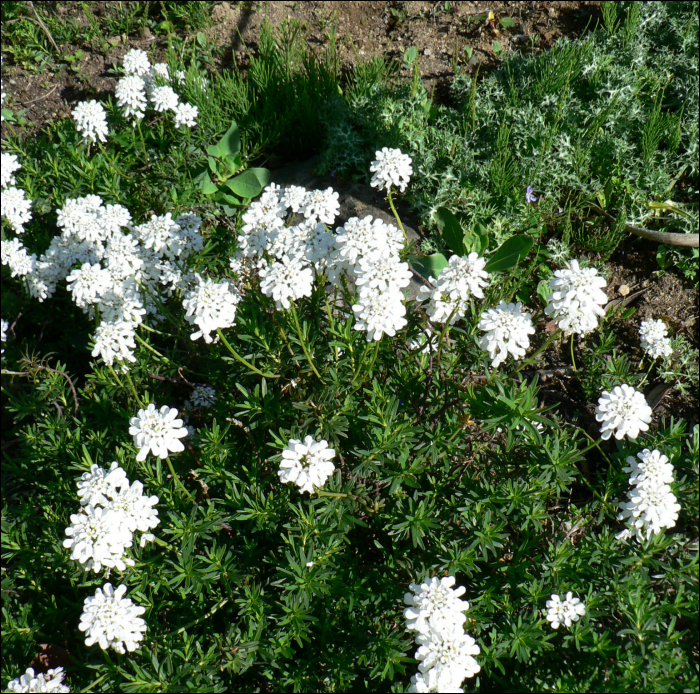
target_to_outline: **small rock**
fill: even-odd
[[[619,287],[618,292],[621,296],[625,297],[626,296],[630,293],[630,288],[628,285],[624,284]]]
[[[424,53],[425,56],[431,56],[432,54],[432,52],[430,48],[425,48],[423,53]]]

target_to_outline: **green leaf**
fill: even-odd
[[[227,181],[226,185],[234,193],[242,198],[253,198],[260,194],[262,190],[269,181],[270,175],[268,169],[253,168],[245,171],[234,178]]]
[[[212,182],[208,172],[207,172],[203,178],[201,184],[201,189],[203,194],[207,195],[211,195],[217,191],[218,187]]]
[[[234,121],[221,139],[217,146],[220,153],[219,156],[223,157],[227,155],[236,155],[240,150],[240,136],[237,124]]]
[[[446,245],[458,256],[463,256],[468,252],[463,239],[467,236],[463,234],[459,221],[452,212],[445,208],[441,207],[435,213],[436,222],[439,230]]]
[[[515,26],[515,24],[514,20],[509,17],[503,17],[499,19],[501,26],[505,28],[511,28]]]
[[[502,46],[501,46],[500,42],[494,40],[493,45],[493,49],[495,54],[500,56],[503,52]]]
[[[414,45],[405,52],[404,56],[404,60],[406,64],[410,65],[416,60],[418,52],[417,48]]]
[[[500,246],[486,264],[485,269],[491,273],[504,271],[517,265],[520,260],[526,257],[533,245],[533,239],[523,235],[516,235],[509,239]]]
[[[411,266],[424,277],[429,277],[431,276],[437,279],[444,268],[448,265],[448,261],[445,256],[439,253],[435,253],[429,256],[420,258],[415,258]]]
[[[209,145],[206,150],[208,155],[215,158],[221,158],[223,155],[221,150],[220,150],[218,145]]]

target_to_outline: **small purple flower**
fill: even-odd
[[[537,200],[536,196],[534,196],[532,187],[531,186],[527,186],[526,191],[526,202],[529,203],[533,203],[537,201]]]

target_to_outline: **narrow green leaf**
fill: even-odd
[[[516,235],[509,239],[500,246],[486,264],[485,268],[489,273],[502,272],[517,265],[520,260],[526,257],[533,245],[533,239],[523,235]]]

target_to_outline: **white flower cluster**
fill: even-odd
[[[444,324],[449,320],[450,325],[463,318],[469,306],[469,297],[484,298],[483,289],[487,284],[489,275],[484,269],[487,260],[478,256],[477,252],[472,252],[468,256],[462,257],[455,255],[451,256],[446,267],[441,272],[437,280],[432,277],[428,279],[431,287],[421,286],[417,301],[421,302],[428,301],[426,312],[431,322]]]
[[[196,285],[186,293],[182,303],[186,311],[185,318],[191,324],[195,324],[199,329],[190,335],[191,339],[195,340],[201,337],[209,344],[218,340],[218,336],[212,337],[211,333],[221,329],[232,327],[235,323],[237,307],[241,299],[241,295],[237,287],[226,281],[216,282],[209,278],[204,279],[198,274],[195,274]]]
[[[652,359],[670,356],[673,352],[671,345],[670,340],[667,336],[667,326],[661,319],[656,320],[642,321],[640,327],[639,333],[642,347]]]
[[[618,441],[626,435],[635,440],[641,431],[647,431],[653,414],[643,394],[629,385],[615,386],[611,391],[603,391],[596,408],[596,420],[601,423],[601,438],[607,441],[613,434]]]
[[[173,82],[166,64],[160,63],[152,66],[145,51],[133,48],[123,57],[123,67],[125,74],[118,82],[115,92],[117,103],[126,118],[133,118],[133,125],[144,117],[147,105],[149,101],[157,112],[173,112],[176,128],[195,126],[198,110],[196,106],[180,101],[178,94],[168,85],[162,82]],[[175,76],[178,83],[184,82],[185,76],[182,71],[178,71]]]
[[[190,409],[199,409],[212,407],[216,402],[217,398],[216,391],[213,387],[207,386],[194,386],[190,399],[186,401],[186,406]]]
[[[399,149],[390,149],[385,147],[380,151],[375,151],[375,159],[370,166],[370,171],[374,173],[370,185],[379,189],[389,191],[392,186],[397,187],[403,194],[413,173],[411,157],[402,153]]]
[[[140,462],[144,461],[149,453],[162,459],[167,458],[171,452],[176,453],[184,450],[184,446],[180,440],[188,435],[188,431],[183,425],[183,420],[178,417],[178,410],[164,405],[158,410],[152,402],[144,409],[139,409],[137,416],[131,418],[129,433],[133,436],[135,445],[139,450],[136,460]]]
[[[7,341],[7,332],[9,328],[9,322],[1,318],[0,323],[1,333],[0,338],[1,336],[1,342],[4,343]],[[4,354],[4,348],[2,348],[2,354]]]
[[[628,501],[620,503],[620,513],[617,520],[625,521],[628,526],[617,534],[616,538],[625,540],[634,535],[639,542],[658,534],[665,528],[671,528],[675,526],[680,508],[670,486],[673,481],[673,467],[668,458],[657,450],[645,449],[637,454],[638,460],[631,456],[626,458],[628,465],[623,471],[630,473],[629,483],[633,486],[628,493]]]
[[[86,570],[93,570],[96,574],[104,567],[125,570],[126,566],[134,566],[133,560],[124,556],[126,550],[132,546],[134,533],[142,533],[139,542],[141,547],[155,538],[149,531],[159,524],[158,511],[154,508],[160,499],[156,496],[144,496],[142,483],[138,480],[130,484],[125,471],[114,461],[108,472],[93,463],[90,472],[85,473],[78,480],[78,494],[82,508],[78,514],[71,515],[71,524],[65,531],[67,538],[62,544],[71,551],[71,558],[84,565]]]
[[[586,613],[585,604],[581,602],[579,598],[573,596],[570,590],[566,595],[566,599],[562,601],[559,595],[555,594],[551,594],[551,599],[546,602],[546,606],[548,610],[546,618],[556,630],[562,623],[569,629],[573,622],[577,621]]]
[[[330,476],[336,470],[332,460],[335,455],[335,449],[329,448],[326,440],[315,441],[312,436],[307,435],[303,443],[296,439],[290,439],[282,454],[278,475],[283,483],[295,483],[302,492],[312,493],[317,489],[322,487]]]
[[[435,577],[421,584],[410,584],[410,592],[405,594],[404,603],[409,606],[404,610],[407,630],[417,632],[416,641],[419,647],[415,656],[419,663],[419,673],[412,677],[409,692],[458,692],[464,679],[473,677],[481,669],[474,657],[481,652],[472,637],[464,633],[465,611],[469,609],[469,604],[459,598],[466,590],[463,586],[453,589],[455,578],[450,576],[439,579]]]
[[[596,268],[581,268],[578,260],[572,260],[566,268],[554,272],[555,278],[549,281],[549,286],[552,292],[547,298],[546,315],[551,315],[560,329],[567,333],[586,335],[597,328],[599,317],[606,315],[603,307],[607,301],[607,296],[603,290],[606,285],[605,279],[598,276]]]
[[[72,112],[72,116],[75,122],[77,131],[82,135],[84,141],[90,141],[94,143],[99,139],[102,143],[106,142],[108,131],[105,111],[102,105],[95,100],[79,102]]]
[[[26,198],[25,191],[15,187],[15,182],[14,172],[21,168],[16,156],[6,153],[2,153],[1,168],[0,214],[6,219],[12,229],[18,234],[24,233],[24,225],[32,219],[31,208],[31,201]],[[5,264],[4,257],[5,253],[4,248],[6,241],[3,240],[3,264]]]
[[[109,582],[101,588],[97,588],[94,596],[85,599],[78,629],[86,633],[86,646],[92,646],[97,642],[104,651],[110,648],[121,654],[137,650],[147,628],[146,623],[141,617],[145,610],[143,606],[134,605],[131,599],[124,597],[128,588],[122,584],[115,590]]]
[[[65,676],[62,667],[49,669],[46,673],[35,673],[34,669],[30,667],[25,673],[18,678],[8,682],[6,691],[13,693],[38,692],[46,692],[58,694],[66,694],[70,692],[70,688],[62,683]]]
[[[485,311],[478,325],[479,329],[486,332],[480,342],[481,349],[488,352],[492,362],[492,368],[496,368],[506,359],[509,352],[516,360],[524,357],[529,346],[529,335],[534,334],[535,330],[532,324],[530,313],[522,311],[522,304],[505,303],[502,300],[496,308]]]
[[[191,254],[204,248],[199,230],[202,220],[194,214],[183,214],[175,221],[169,213],[163,216],[152,216],[150,222],[133,227],[129,211],[121,205],[105,205],[99,196],[89,195],[79,199],[68,199],[57,215],[62,234],[51,239],[49,247],[41,256],[29,255],[19,240],[2,241],[2,263],[9,266],[13,277],[23,277],[29,294],[42,301],[53,295],[60,281],[65,280],[75,303],[92,318],[98,312],[100,321],[94,336],[93,357],[100,357],[110,366],[118,359],[126,371],[125,362],[134,362],[135,336],[137,327],[148,313],[157,314],[157,307],[152,298],[162,287],[169,293],[188,288],[192,280],[186,262]]]
[[[408,286],[411,274],[407,264],[399,261],[399,252],[404,243],[402,233],[394,226],[369,216],[362,219],[353,217],[333,233],[326,227],[333,224],[339,211],[338,193],[331,189],[307,191],[303,187],[293,186],[283,189],[271,183],[243,215],[244,225],[238,238],[238,255],[231,259],[232,270],[242,273],[245,264],[256,263],[262,293],[274,299],[278,310],[291,308],[293,302],[312,293],[315,272],[326,276],[333,283],[340,286],[344,280],[354,282],[359,294],[358,303],[352,307],[357,319],[355,329],[367,331],[367,340],[379,340],[384,333],[392,336],[406,324],[403,289]],[[299,213],[305,218],[296,225],[286,226],[284,222],[290,213]]]

